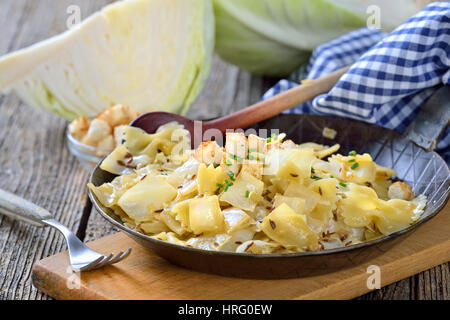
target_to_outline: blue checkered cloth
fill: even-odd
[[[388,35],[376,29],[364,28],[356,30],[316,48],[308,64],[301,69],[289,79],[281,80],[263,96],[263,100],[299,85],[297,80],[318,78],[348,65],[353,65],[329,93],[321,95],[311,101],[286,111],[294,114],[303,113],[338,116],[364,121],[401,132],[405,130],[418,113],[425,102],[443,85],[449,85],[450,71],[450,2],[437,2],[429,5]],[[449,163],[450,157],[450,129],[447,129],[437,147]]]

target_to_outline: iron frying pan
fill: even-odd
[[[360,153],[370,153],[378,164],[392,168],[398,173],[398,177],[412,186],[416,195],[425,194],[428,199],[427,206],[419,221],[405,229],[374,240],[346,247],[329,250],[288,254],[256,254],[221,252],[202,250],[173,244],[155,239],[124,226],[120,219],[111,209],[104,207],[89,189],[89,196],[95,208],[107,221],[127,234],[140,244],[173,264],[202,272],[234,277],[261,279],[279,279],[309,276],[332,272],[364,263],[394,246],[402,245],[415,229],[438,214],[447,203],[450,192],[450,172],[446,163],[436,152],[426,151],[396,132],[373,125],[341,118],[307,115],[280,115],[253,126],[256,129],[277,129],[287,134],[287,138],[297,143],[312,142],[328,145],[337,143],[341,145],[340,153],[345,154],[352,150],[356,150]],[[115,176],[100,169],[99,164],[90,175],[90,182],[97,186],[112,180]],[[332,140],[322,137],[322,131],[324,127],[332,128],[338,132],[336,138]]]

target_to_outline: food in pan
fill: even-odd
[[[181,125],[170,123],[159,128],[155,134],[148,134],[139,128],[124,126],[122,142],[101,164],[101,168],[118,176],[113,181],[99,186],[89,185],[99,201],[105,206],[114,210],[126,226],[156,239],[180,245],[207,250],[265,254],[315,251],[349,246],[384,236],[407,227],[417,221],[426,206],[426,197],[422,195],[416,197],[407,183],[391,180],[397,175],[394,170],[376,164],[369,154],[362,154],[352,151],[346,155],[336,154],[340,145],[326,146],[314,143],[297,144],[290,140],[285,140],[285,134],[275,135],[266,138],[235,132],[227,132],[225,146],[221,147],[215,141],[204,142],[195,150],[190,150],[190,135]]]

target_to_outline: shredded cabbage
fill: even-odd
[[[266,139],[228,132],[225,147],[220,147],[215,141],[201,145],[182,163],[177,164],[169,160],[176,146],[147,154],[147,163],[141,163],[142,167],[134,168],[135,158],[140,156],[151,145],[164,137],[168,138],[176,126],[172,123],[159,128],[156,134],[141,133],[130,131],[122,145],[102,162],[101,169],[118,175],[113,181],[99,186],[88,185],[99,202],[117,213],[125,225],[137,231],[160,240],[206,250],[246,253],[285,253],[332,249],[352,245],[387,235],[407,227],[417,221],[423,212],[428,199],[422,195],[414,198],[414,193],[403,195],[397,193],[384,199],[379,196],[379,190],[384,189],[383,194],[389,194],[392,187],[407,189],[412,188],[406,182],[392,182],[391,177],[397,175],[394,170],[377,165],[368,154],[358,154],[354,150],[346,156],[336,154],[323,161],[318,156],[323,150],[330,150],[327,146],[310,143],[298,145],[291,141],[288,145],[283,142],[284,134],[268,143]],[[226,150],[239,154],[237,172],[231,170],[232,164],[225,154]],[[278,163],[279,170],[273,170],[271,174],[262,174],[269,161]],[[252,160],[243,156],[255,154],[255,150],[261,150],[268,157],[258,160]],[[222,155],[221,160],[214,163],[215,155],[204,151],[221,149]],[[131,169],[130,172],[120,173],[124,169]],[[305,166],[307,175],[301,171]],[[260,146],[255,149],[255,141]],[[281,159],[275,161],[275,155]]]

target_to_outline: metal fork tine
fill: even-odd
[[[114,264],[120,257],[123,253],[123,251],[121,251],[113,257],[108,263],[108,265],[110,264]]]
[[[111,259],[113,256],[113,254],[110,254],[110,255],[106,257],[98,264],[93,267],[93,269],[101,268],[102,267],[108,263]]]
[[[88,271],[90,270],[100,263],[104,258],[103,256],[102,256],[97,259],[86,265],[81,268],[77,269],[77,271]]]
[[[90,271],[98,268],[98,266],[102,264],[105,259],[105,256],[103,256],[98,259],[94,261],[94,263],[89,264],[89,266],[88,267],[83,269],[82,271]]]
[[[131,252],[131,248],[128,249],[128,250],[112,262],[109,263],[113,264],[117,263],[121,261],[127,257],[128,257]]]

